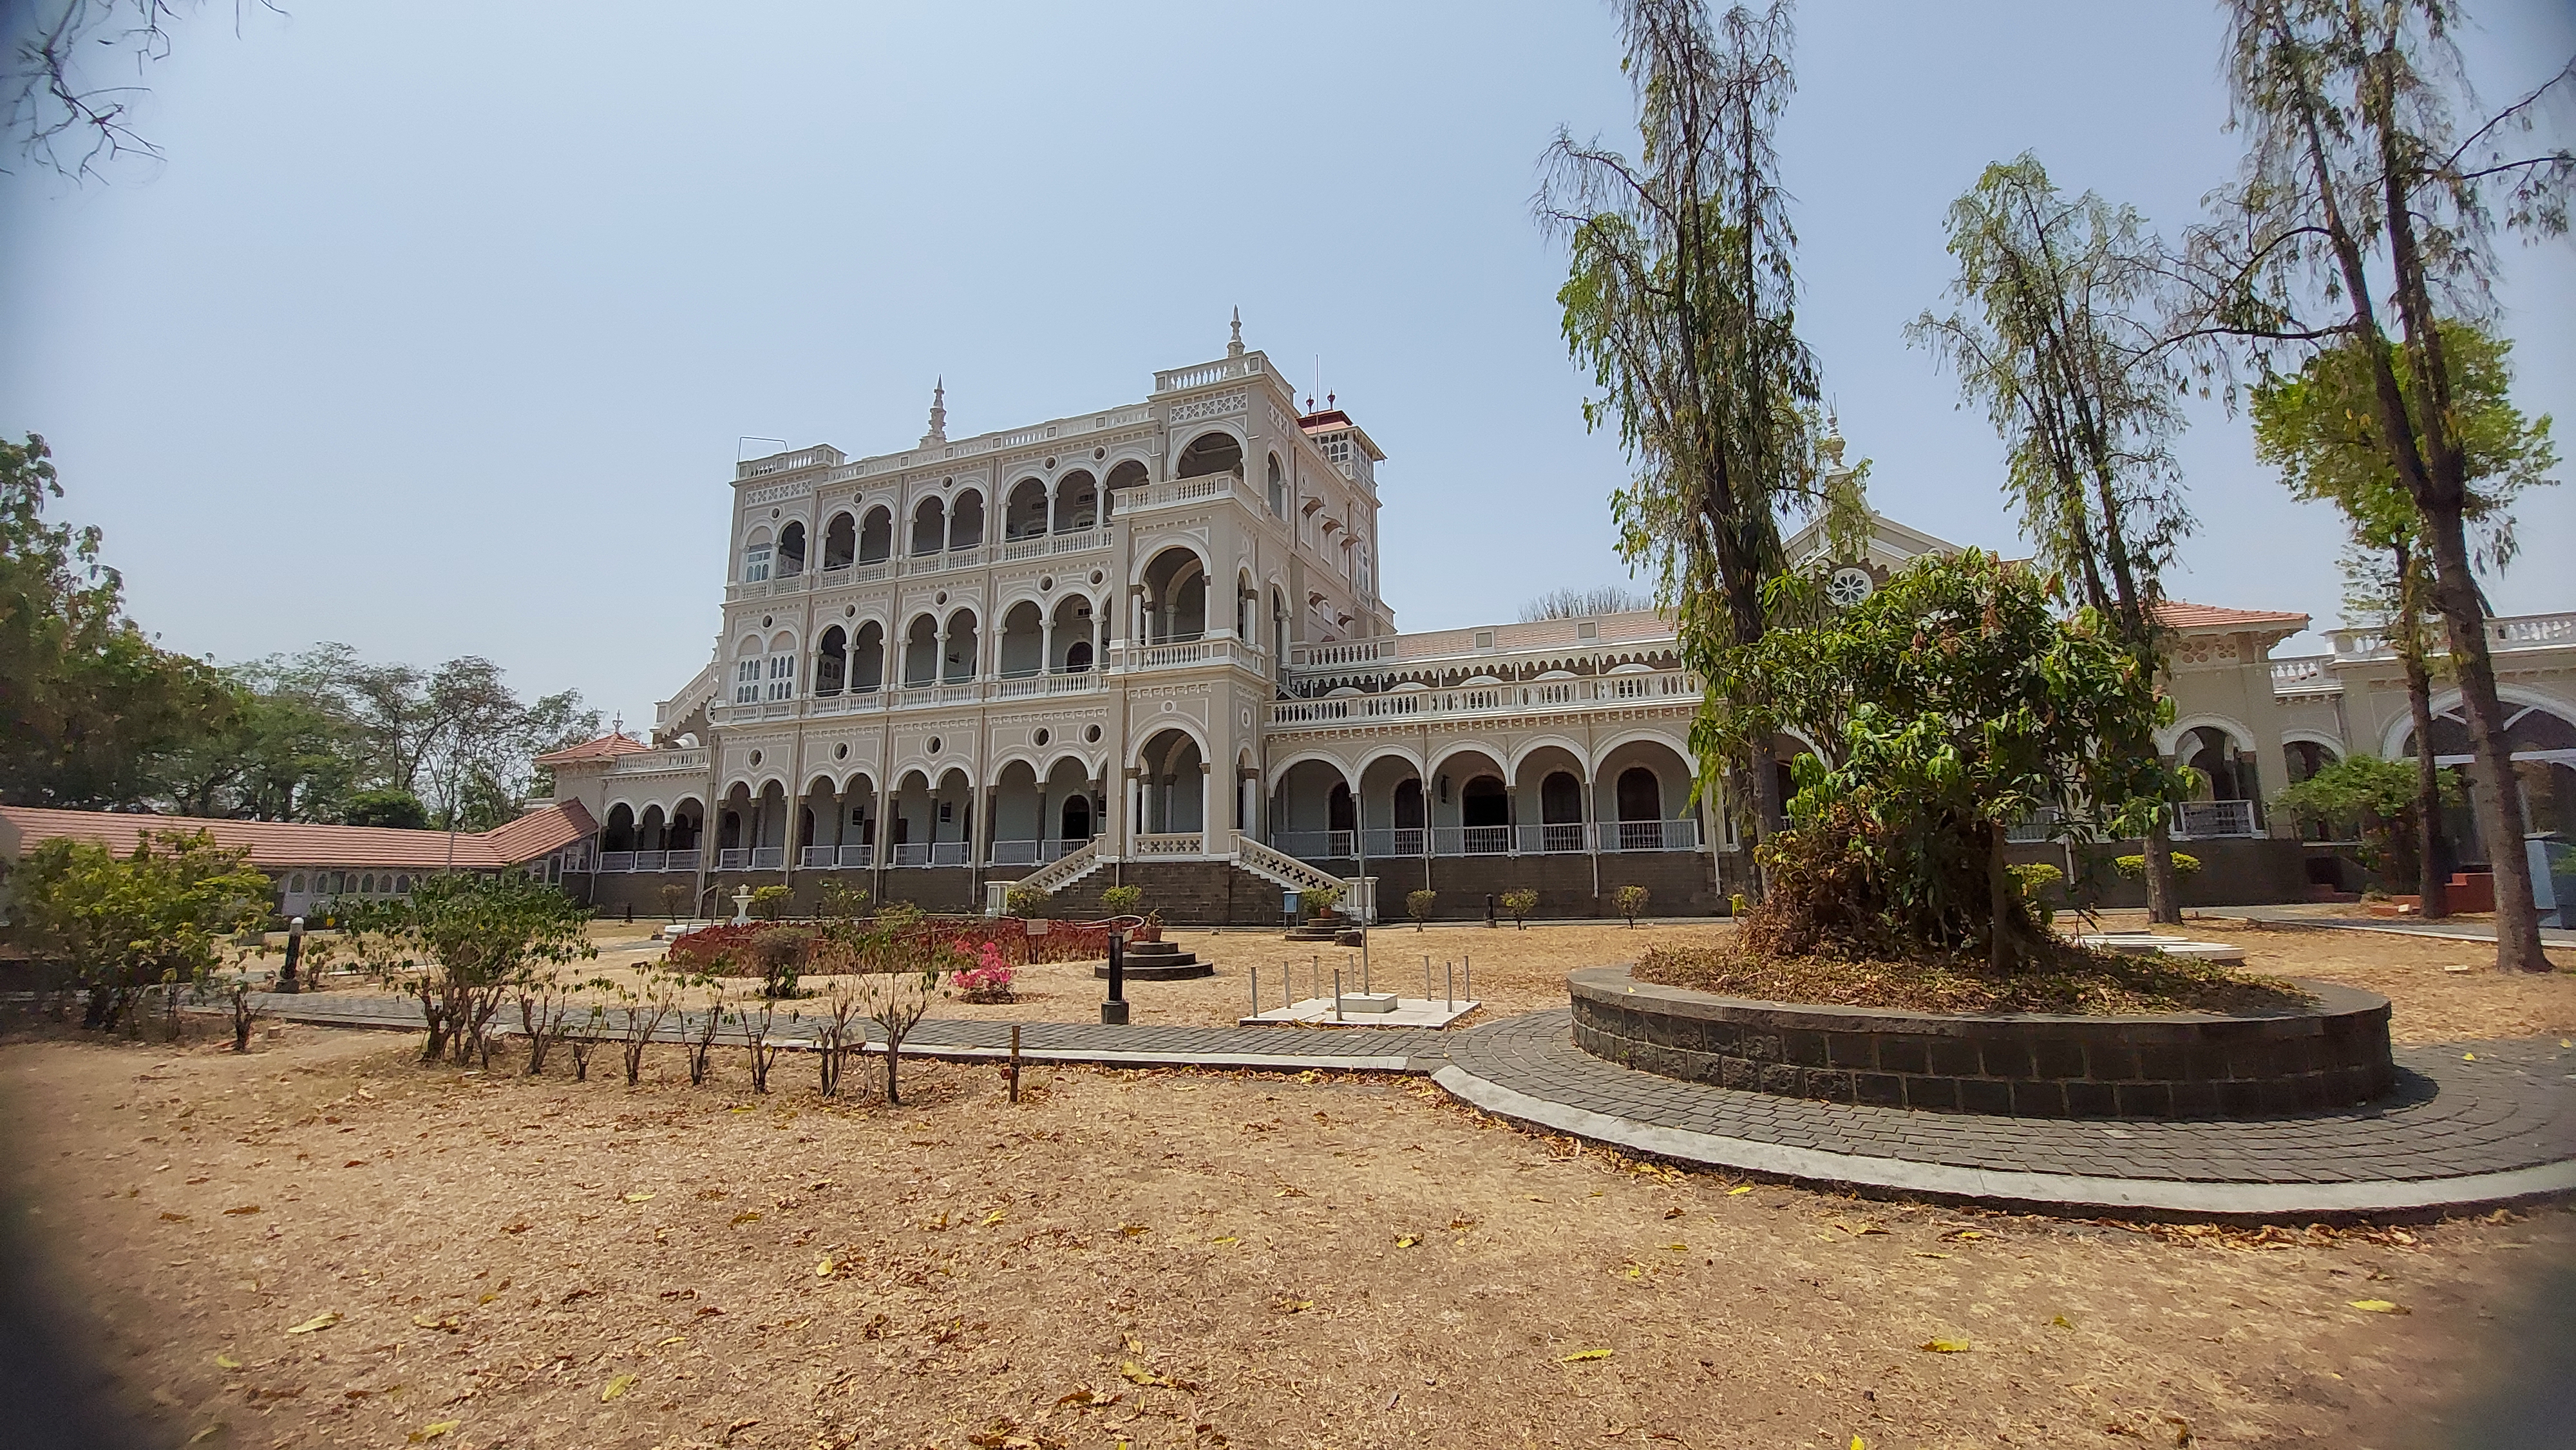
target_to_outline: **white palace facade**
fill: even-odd
[[[915,448],[855,459],[821,444],[737,465],[721,628],[704,669],[659,709],[650,742],[614,734],[548,757],[559,800],[579,800],[600,824],[590,890],[603,908],[708,910],[741,885],[788,884],[806,904],[826,879],[937,909],[978,909],[1023,878],[1078,910],[1115,882],[1141,884],[1179,920],[1277,921],[1282,891],[1344,880],[1388,915],[1415,889],[1439,892],[1438,916],[1484,915],[1486,896],[1528,885],[1550,915],[1604,914],[1617,887],[1646,885],[1658,915],[1717,911],[1737,868],[1725,812],[1694,798],[1689,733],[1702,685],[1680,665],[1672,626],[1652,611],[1403,635],[1380,593],[1378,446],[1340,409],[1306,403],[1238,328],[1223,357],[1158,373],[1143,400],[960,439],[946,437],[943,396]],[[2277,877],[2296,877],[2300,845],[2263,818],[2262,796],[2387,727],[2383,685],[2362,642],[2317,662],[2268,659],[2307,616],[2179,606],[2174,751],[2206,769],[2212,799],[2185,819],[2186,834],[2279,840]],[[2507,675],[2562,730],[2576,728],[2576,616],[2541,616],[2499,644],[2545,649],[2540,676]],[[1838,590],[1863,591],[1941,541],[1882,519],[1865,558],[1841,561]],[[2343,680],[2374,681],[2348,704]]]

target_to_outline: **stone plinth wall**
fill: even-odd
[[[2370,1101],[2386,1093],[2395,1081],[2388,1032],[2390,1003],[2377,994],[2326,982],[2299,982],[2315,1002],[2273,1015],[1959,1016],[1880,1009],[1753,1001],[1636,982],[1625,967],[1580,970],[1569,977],[1575,1043],[1593,1056],[1655,1074],[1750,1091],[1849,1103],[2026,1117],[2234,1118],[2326,1110]]]

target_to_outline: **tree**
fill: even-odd
[[[2576,149],[2516,149],[2549,95],[2576,90],[2576,62],[2540,88],[2461,133],[2454,114],[2476,106],[2450,35],[2461,14],[2453,0],[2391,0],[2367,6],[2340,0],[2230,0],[2228,61],[2235,124],[2248,138],[2240,180],[2218,196],[2219,219],[2195,232],[2186,277],[2195,292],[2183,337],[2240,343],[2264,364],[2278,351],[2349,343],[2367,374],[2370,405],[2391,469],[2423,517],[2434,604],[2447,636],[2472,742],[2471,798],[2496,878],[2498,967],[2546,972],[2527,859],[2520,850],[2521,792],[2511,764],[2468,533],[2470,455],[2455,405],[2443,321],[2478,318],[2487,306],[2495,220],[2532,235],[2564,234]]]
[[[1517,888],[1502,893],[1499,899],[1504,910],[1513,917],[1517,930],[1525,930],[1526,919],[1537,909],[1540,901],[1539,892],[1529,888]]]
[[[160,770],[182,745],[226,717],[233,703],[213,671],[198,661],[162,650],[123,612],[121,575],[99,562],[100,530],[46,522],[45,504],[63,493],[44,438],[30,433],[22,444],[0,442],[0,802],[82,808],[134,806],[160,795]]]
[[[590,914],[562,891],[519,872],[488,876],[454,873],[417,878],[408,897],[361,900],[336,907],[348,927],[348,953],[388,984],[420,1001],[427,1030],[423,1061],[435,1061],[444,1053],[460,1066],[479,1059],[493,1015],[533,974],[598,955],[585,930]]]
[[[1614,419],[1635,474],[1611,499],[1625,557],[1656,569],[1659,597],[1673,602],[1683,657],[1710,681],[1712,702],[1742,689],[1722,668],[1730,648],[1758,642],[1766,626],[1764,583],[1784,567],[1783,516],[1824,512],[1837,538],[1855,540],[1866,526],[1858,470],[1842,470],[1820,444],[1818,365],[1795,331],[1795,242],[1771,137],[1793,89],[1789,0],[1712,15],[1705,0],[1617,0],[1624,59],[1637,98],[1640,147],[1636,160],[1561,131],[1541,161],[1546,173],[1533,207],[1543,228],[1569,245],[1570,276],[1558,295],[1568,347],[1605,395],[1584,405],[1589,426]],[[1774,826],[1780,805],[1770,736],[1731,737],[1713,708],[1694,723],[1693,745],[1711,773],[1736,760],[1750,798],[1756,839]]]
[[[1655,607],[1652,597],[1616,584],[1585,589],[1564,586],[1536,596],[1521,607],[1520,616],[1522,622],[1589,618],[1594,616],[1647,610]]]
[[[1619,887],[1613,894],[1614,906],[1626,920],[1631,930],[1635,927],[1638,916],[1643,912],[1650,899],[1650,889],[1644,885],[1631,884]]]
[[[1790,827],[1766,847],[1775,888],[1746,923],[1747,945],[1784,955],[1837,952],[1907,961],[1978,951],[1997,972],[2042,962],[2054,948],[2008,869],[2004,843],[2012,823],[2052,807],[2077,841],[2135,833],[2173,794],[2176,771],[2153,754],[2103,749],[2103,742],[2143,738],[2171,716],[2148,666],[2089,605],[2063,620],[2051,608],[2055,582],[1975,550],[1915,561],[1861,603],[1808,628],[1776,630],[1748,650],[1739,667],[1759,685],[1770,681],[1775,657],[1827,654],[1846,672],[1851,698],[1819,701],[1812,719],[1844,718],[1845,763],[1799,757]],[[1793,726],[1809,717],[1806,702],[1792,696],[1782,708]],[[1783,678],[1815,678],[1802,662]]]
[[[129,855],[120,857],[103,845],[59,837],[42,841],[10,873],[14,938],[34,956],[55,959],[70,969],[76,988],[86,995],[84,1026],[113,1030],[144,989],[159,983],[205,983],[219,959],[223,938],[263,919],[269,908],[271,882],[247,865],[247,850],[220,848],[207,833],[147,832]]]
[[[1430,889],[1417,889],[1407,893],[1405,900],[1408,915],[1416,922],[1417,931],[1421,931],[1437,907],[1438,893]]]
[[[2358,754],[2328,765],[2306,780],[2287,787],[2275,797],[2275,807],[2301,820],[2359,828],[2363,866],[2384,877],[2406,875],[2424,837],[2416,817],[2423,808],[2413,769],[2402,763]],[[2453,770],[2437,770],[2432,809],[2461,799],[2459,779]]]
[[[2303,500],[2331,502],[2343,516],[2351,539],[2344,563],[2352,622],[2378,630],[2404,665],[2417,747],[2415,804],[2406,816],[2418,836],[2409,854],[2417,869],[2420,910],[2427,919],[2445,916],[2447,863],[2439,844],[2440,789],[2431,752],[2433,647],[2427,628],[2431,587],[2426,519],[2393,468],[2373,397],[2374,369],[2348,340],[2313,353],[2293,376],[2266,376],[2253,387],[2251,401],[2258,458],[2281,468],[2292,493]],[[2485,569],[2503,569],[2517,552],[2510,506],[2524,489],[2553,482],[2546,475],[2556,462],[2547,415],[2527,423],[2510,401],[2509,342],[2471,323],[2445,322],[2438,325],[2450,378],[2451,410],[2464,455],[2463,521],[2472,529],[2472,561]],[[2398,370],[2401,394],[2411,390],[2411,374]]]
[[[426,829],[430,823],[427,807],[416,795],[398,789],[380,788],[354,793],[344,805],[342,817],[344,824],[409,829]]]
[[[2092,608],[2152,675],[2162,666],[2162,574],[2192,526],[2170,442],[2184,424],[2176,401],[2184,381],[2169,356],[2156,303],[2166,255],[2137,212],[2088,192],[2070,199],[2056,187],[2034,154],[1991,165],[1950,210],[1947,247],[1960,267],[1948,293],[1961,307],[1942,318],[1926,310],[1905,331],[1955,369],[1965,399],[1982,404],[2007,447],[2007,483],[2027,537],[2066,601]],[[2182,919],[2171,871],[2169,828],[2160,814],[2144,834],[2150,919],[2170,923]],[[2150,737],[2104,742],[2109,749],[2154,753]]]

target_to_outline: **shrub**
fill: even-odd
[[[1007,1002],[1011,1000],[1015,971],[997,944],[990,941],[975,943],[961,938],[952,943],[957,951],[971,959],[973,964],[953,973],[949,981],[962,1000],[979,1003]]]
[[[1043,916],[1051,898],[1049,893],[1033,887],[1015,884],[1006,890],[1004,898],[1005,911],[1009,915],[1025,919]]]
[[[1141,886],[1119,885],[1104,889],[1100,896],[1101,909],[1105,915],[1114,917],[1140,914],[1144,896]]]
[[[429,811],[419,797],[410,791],[397,788],[381,788],[357,792],[346,800],[343,810],[344,823],[353,826],[383,827],[418,830],[427,828],[430,823]]]
[[[517,873],[490,876],[447,874],[417,879],[410,896],[361,903],[349,909],[349,951],[383,982],[420,1000],[427,1028],[424,1060],[435,1060],[445,1049],[460,1066],[481,1056],[492,1017],[528,974],[598,954],[585,933],[589,913],[561,890]]]
[[[751,905],[754,911],[773,921],[777,920],[785,908],[791,896],[790,887],[774,884],[761,886],[754,889],[751,896]]]
[[[42,841],[9,873],[16,920],[9,934],[40,959],[49,957],[69,968],[76,989],[87,995],[84,1026],[112,1031],[145,991],[159,984],[202,981],[216,968],[224,938],[267,916],[270,881],[247,866],[247,851],[220,849],[209,835],[159,831],[144,836],[130,855],[120,857],[101,845],[61,838]]]
[[[1431,916],[1437,904],[1438,892],[1428,889],[1420,889],[1408,893],[1406,897],[1406,907],[1408,914],[1416,923],[1418,932]]]
[[[827,919],[850,920],[862,915],[870,900],[870,893],[864,888],[838,880],[826,880],[819,889],[818,896],[820,914]]]
[[[1638,917],[1649,902],[1650,890],[1642,885],[1631,884],[1618,888],[1613,897],[1615,907],[1626,919],[1630,928],[1634,928]]]
[[[2115,869],[2122,878],[2135,880],[2144,878],[2146,862],[2143,854],[2119,856],[2115,862]],[[2173,870],[2177,880],[2193,876],[2201,870],[2202,864],[2199,859],[2184,852],[2177,851],[2170,853]]]
[[[1535,912],[1539,904],[1539,892],[1530,888],[1519,888],[1503,893],[1499,899],[1504,910],[1513,917],[1517,929],[1525,930],[1526,919]]]
[[[817,937],[813,930],[792,926],[773,926],[760,930],[750,941],[752,961],[763,981],[762,995],[772,998],[788,998],[797,995],[799,976]]]
[[[2065,879],[2063,870],[2046,862],[2010,866],[2010,873],[2022,903],[2045,927],[2053,924],[2054,908],[2046,898],[2048,892],[2062,885]]]
[[[676,882],[661,884],[656,893],[664,915],[669,918],[678,919],[691,902],[692,892],[688,885]]]

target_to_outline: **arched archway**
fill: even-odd
[[[847,510],[832,515],[825,529],[822,567],[827,571],[848,567],[854,562],[857,545],[857,530],[855,518]]]
[[[980,547],[984,543],[985,509],[983,494],[972,490],[959,493],[951,509],[948,546],[950,551],[964,551]]]
[[[1183,479],[1230,472],[1239,477],[1243,472],[1243,450],[1241,442],[1232,434],[1219,430],[1212,430],[1196,436],[1180,453],[1174,477]]]
[[[1177,837],[1202,834],[1206,829],[1207,772],[1204,753],[1196,739],[1186,731],[1167,728],[1149,736],[1137,756],[1140,834],[1146,837]],[[1187,854],[1199,849],[1184,841],[1172,840],[1157,844],[1149,839],[1139,844],[1141,854],[1174,853]]]
[[[1603,754],[1592,776],[1598,850],[1624,852],[1693,850],[1700,845],[1698,821],[1691,813],[1693,774],[1679,748],[1660,737],[1626,739]]]
[[[1172,545],[1156,553],[1140,572],[1146,643],[1161,644],[1194,641],[1204,637],[1207,620],[1208,577],[1204,563],[1194,550]]]
[[[893,517],[892,510],[881,505],[868,509],[860,530],[857,563],[866,564],[886,562],[891,556]]]
[[[1077,469],[1057,481],[1053,509],[1053,531],[1060,534],[1086,531],[1099,526],[1099,487],[1089,471]]]
[[[947,620],[941,683],[964,683],[976,678],[980,662],[978,621],[971,610],[959,609],[952,612]]]
[[[799,575],[803,570],[806,558],[806,527],[801,521],[790,521],[781,529],[778,546],[778,572],[785,576]]]
[[[936,495],[921,500],[914,509],[909,549],[910,554],[915,557],[935,556],[945,550],[947,536],[947,517],[945,501]]]
[[[1091,599],[1075,593],[1056,602],[1051,623],[1052,629],[1047,643],[1049,671],[1056,673],[1082,673],[1092,668],[1095,652],[1094,641],[1098,626]]]
[[[812,694],[817,697],[839,696],[845,688],[847,675],[847,638],[841,626],[833,625],[824,631],[818,642],[812,677]]]
[[[907,628],[904,649],[902,681],[905,688],[922,688],[937,684],[940,667],[940,646],[938,626],[932,615],[917,615]]]
[[[1049,499],[1045,484],[1035,476],[1025,477],[1012,484],[1005,504],[1003,537],[1006,542],[1028,539],[1048,532]]]
[[[879,690],[885,681],[885,630],[879,622],[870,619],[859,626],[850,649],[847,688],[851,693],[867,693]]]
[[[627,853],[635,851],[638,832],[634,813],[630,805],[619,803],[609,809],[601,834],[601,848],[603,852]]]
[[[998,637],[997,663],[999,677],[1007,680],[1037,676],[1045,671],[1044,646],[1044,617],[1037,601],[1023,599],[1012,604],[1003,614]]]
[[[1151,480],[1145,463],[1135,459],[1125,459],[1112,466],[1107,476],[1107,486],[1113,495],[1120,490],[1143,486]]]

